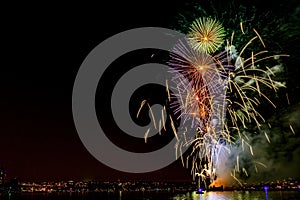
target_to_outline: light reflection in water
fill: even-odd
[[[265,195],[266,200],[270,199],[268,197],[268,190],[267,192],[266,190]]]
[[[174,197],[173,196],[173,200],[229,200],[227,199],[234,200],[259,200],[264,199],[268,200],[269,199],[268,192],[256,191],[252,192],[246,191],[225,191],[223,192],[206,192],[203,194],[196,194],[196,192],[183,194],[179,194]]]

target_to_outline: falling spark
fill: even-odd
[[[169,103],[171,101],[170,97],[170,93],[168,84],[168,80],[166,80],[166,89],[168,96]]]
[[[253,41],[254,40],[258,37],[256,36],[254,37],[248,41],[246,45],[244,46],[239,55],[240,58],[241,56],[245,50]]]
[[[161,135],[161,118],[159,121],[159,135]]]
[[[258,172],[258,170],[256,164],[254,164],[255,170],[257,174]]]
[[[183,154],[182,149],[182,144],[181,142],[180,151],[180,155],[182,155]],[[182,156],[179,157],[181,157],[182,165],[184,165],[184,160]]]
[[[271,143],[268,135],[265,131],[264,133],[266,138],[269,143]]]
[[[236,178],[235,174],[230,173],[232,174],[231,175],[242,187],[242,183],[238,180],[240,179]]]
[[[241,23],[240,21],[240,25],[242,33],[245,34],[243,27],[242,21]]]
[[[248,178],[248,174],[245,168],[242,168],[242,170],[245,174]]]
[[[153,120],[153,122],[155,129],[157,129],[156,124],[156,123],[153,112],[150,105],[149,104],[148,102],[147,104],[148,106]]]
[[[254,69],[254,55],[252,50],[251,55],[252,66]]]
[[[254,161],[254,163],[258,164],[264,167],[265,168],[267,168],[267,166],[261,162],[257,161]]]
[[[271,124],[269,122],[268,124],[269,128],[271,128]]]
[[[252,156],[254,156],[253,150],[251,145],[249,145],[249,148]]]
[[[165,106],[164,106],[161,113],[163,126],[164,130],[165,132],[166,130],[166,128],[165,123],[166,125],[165,120],[164,113],[165,109]]]
[[[148,133],[149,135],[150,129],[149,127],[145,133],[144,137],[145,143],[147,143]]]
[[[172,118],[170,114],[169,117],[171,121],[171,126],[174,134],[178,142],[178,138],[176,129]]]
[[[255,29],[253,28],[254,31],[259,38],[261,42],[264,47],[265,49],[266,47],[261,37]]]
[[[232,45],[234,36],[234,32],[232,32],[230,44],[230,48]]]
[[[148,100],[143,100],[141,103],[140,107],[137,113],[136,118],[138,118],[141,110],[143,106],[144,106],[147,101]]]
[[[178,156],[178,150],[179,142],[176,142],[175,147],[175,157],[177,160]]]
[[[295,136],[295,132],[291,124],[289,124],[290,129]]]

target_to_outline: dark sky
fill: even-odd
[[[73,122],[72,109],[72,91],[76,73],[87,54],[96,46],[105,39],[117,33],[133,28],[147,26],[165,27],[171,17],[175,15],[176,11],[170,7],[159,6],[154,2],[129,3],[104,3],[100,5],[76,4],[66,4],[62,5],[58,3],[51,4],[13,5],[8,6],[3,29],[4,35],[4,64],[1,71],[1,132],[0,165],[8,169],[8,178],[18,177],[24,180],[58,180],[81,179],[147,179],[159,176],[162,180],[189,179],[189,171],[182,169],[181,164],[174,164],[164,170],[152,173],[139,175],[123,173],[109,168],[100,163],[89,154],[79,139]],[[181,173],[173,175],[179,169]]]
[[[113,179],[137,179],[190,180],[189,170],[184,169],[179,161],[157,172],[142,174],[129,174],[117,171],[103,165],[90,155],[81,142],[75,128],[72,113],[72,90],[77,71],[85,58],[92,49],[105,39],[117,33],[133,28],[148,26],[163,27],[168,27],[184,3],[175,4],[170,2],[162,5],[157,1],[141,1],[137,3],[122,2],[113,2],[94,5],[79,3],[62,4],[58,3],[49,4],[45,3],[36,4],[10,5],[2,8],[6,11],[1,29],[3,41],[1,45],[2,51],[1,78],[1,113],[0,117],[1,121],[0,132],[1,136],[0,155],[0,165],[8,169],[8,178],[18,177],[22,180],[41,180],[98,179],[102,180]]]

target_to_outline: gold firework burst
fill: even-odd
[[[191,47],[198,51],[201,51],[207,53],[212,53],[216,51],[220,46],[223,42],[223,37],[225,36],[225,32],[220,22],[214,19],[208,18],[200,18],[195,20],[192,24],[190,28],[190,32],[187,34]]]

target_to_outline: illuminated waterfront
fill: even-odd
[[[17,199],[26,200],[35,200],[62,199],[60,200],[67,199],[82,200],[87,199],[96,200],[122,200],[120,199],[129,200],[149,200],[153,199],[164,200],[170,199],[171,200],[225,200],[229,199],[234,200],[242,200],[265,199],[271,200],[274,199],[279,199],[283,200],[286,199],[291,200],[300,198],[300,191],[271,191],[267,193],[263,191],[225,191],[223,192],[207,192],[203,194],[196,194],[196,192],[179,193],[163,192],[103,192],[81,193],[24,193],[17,195],[4,196],[0,197],[0,199],[9,199],[13,200]]]
[[[177,200],[225,200],[229,199],[233,200],[272,199],[287,199],[291,200],[296,199],[300,199],[300,187],[298,180],[288,179],[285,180],[252,184],[246,184],[242,187],[238,186],[225,187],[217,191],[217,189],[213,187],[201,194],[196,194],[196,184],[193,182],[162,182],[156,181],[152,182],[136,181],[116,181],[112,182],[92,181],[71,181],[49,182],[25,182],[11,181],[6,185],[6,189],[0,194],[0,200],[4,199],[15,200],[39,200],[58,199],[62,200],[67,199],[82,200],[87,199],[96,200],[149,200],[153,199],[164,200],[170,199]],[[18,183],[13,188],[12,182]]]

